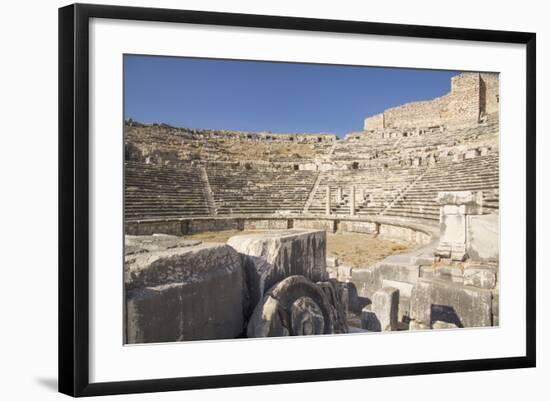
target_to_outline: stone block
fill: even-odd
[[[380,323],[381,331],[397,331],[399,298],[399,291],[397,288],[389,287],[385,287],[375,292],[373,297],[371,309],[376,315]]]
[[[410,283],[403,282],[391,280],[385,280],[385,278],[382,282],[382,287],[392,287],[398,289],[400,298],[403,297],[410,298],[412,293],[412,289],[414,285]]]
[[[125,223],[125,233],[137,236],[148,236],[152,235],[156,233],[160,233],[172,235],[176,236],[182,234],[182,223],[176,219],[172,220],[166,219],[167,220],[153,221],[134,221]]]
[[[349,282],[351,278],[352,274],[352,270],[353,270],[351,266],[343,265],[341,265],[337,267],[338,273],[338,280],[342,282]]]
[[[435,259],[432,252],[430,247],[430,252],[427,252],[417,256],[412,256],[411,259],[411,263],[423,266],[430,266],[434,263]],[[422,243],[424,242],[419,242]]]
[[[481,288],[486,289],[491,289],[495,288],[497,281],[497,268],[489,266],[469,265],[464,268],[464,285],[472,286]]]
[[[399,289],[399,300],[398,317],[398,321],[408,321],[410,314],[410,299],[414,285],[409,283],[402,282],[390,280],[383,280],[382,287],[393,287]]]
[[[330,257],[329,255],[326,259],[326,266],[329,267],[338,267],[339,261],[337,257]]]
[[[418,281],[420,274],[420,266],[406,263],[395,263],[381,262],[373,268],[374,278],[375,284],[378,289],[383,287],[383,280],[390,280],[413,284]]]
[[[248,219],[244,221],[244,230],[257,230],[278,229],[288,229],[289,224],[287,219]]]
[[[242,334],[244,329],[243,302],[245,295],[244,276],[240,258],[236,251],[224,244],[192,244],[172,238],[161,238],[159,243],[154,237],[146,237],[138,240],[129,239],[125,261],[126,313],[126,343],[152,343],[195,340],[234,338]],[[136,250],[139,242],[144,244],[141,251]]]
[[[435,280],[429,281],[422,279],[413,287],[411,299],[411,318],[426,325],[430,325],[437,320],[455,324],[458,327],[483,327],[492,325],[492,295],[490,291],[441,280]]]
[[[488,215],[475,215],[467,217],[467,236],[466,251],[469,257],[472,261],[485,262],[497,262],[499,258],[499,214],[490,214]]]
[[[443,280],[445,280],[457,283],[463,283],[463,270],[459,266],[451,265],[442,265],[438,266],[433,269],[434,277]]]
[[[283,279],[293,275],[301,275],[315,282],[325,280],[328,276],[326,270],[326,232],[319,230],[292,229],[259,233],[239,235],[230,238],[226,243],[242,255],[244,268],[249,296],[250,305],[247,309],[247,316],[270,288]]]
[[[374,285],[374,276],[372,266],[367,268],[353,268],[351,276],[349,283],[355,288],[356,294],[359,297],[371,299],[373,293]]]
[[[434,276],[434,267],[430,266],[421,266],[420,269],[420,278],[422,278],[428,280],[433,278]]]
[[[465,244],[466,236],[466,220],[465,216],[461,215],[448,214],[441,216],[440,226],[441,230],[441,234],[440,243],[457,244]]]
[[[444,205],[477,205],[481,204],[482,200],[482,191],[473,192],[475,191],[444,191],[438,193],[436,200],[439,204]]]
[[[317,220],[313,219],[293,219],[293,228],[298,229],[324,230],[333,234],[336,230],[336,224],[335,220],[327,220],[321,219]]]
[[[401,241],[412,243],[417,240],[417,231],[411,228],[388,224],[380,224],[378,229],[380,238]]]
[[[190,219],[182,222],[183,227],[182,230],[183,234],[192,234],[211,231],[234,230],[244,230],[244,219],[238,218],[196,218],[194,219]]]
[[[378,223],[373,222],[345,221],[341,221],[339,224],[338,229],[343,232],[350,232],[370,234],[378,234]]]

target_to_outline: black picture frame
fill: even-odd
[[[412,375],[534,367],[536,363],[536,267],[536,135],[535,131],[536,111],[536,34],[532,33],[379,23],[196,11],[79,4],[59,8],[59,306],[59,391],[72,396],[88,396],[258,385]],[[89,265],[89,147],[89,70],[89,22],[91,18],[150,21],[311,31],[509,43],[526,45],[526,131],[527,135],[526,220],[526,269],[526,355],[518,357],[339,368],[175,378],[95,383],[89,382]]]

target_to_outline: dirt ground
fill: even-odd
[[[413,249],[414,244],[405,244],[385,239],[381,239],[376,236],[367,234],[347,233],[337,233],[335,234],[327,234],[327,250],[328,256],[334,256],[338,258],[340,263],[344,263],[353,267],[365,267],[390,255],[400,253],[406,252]]]
[[[335,234],[327,233],[327,252],[328,256],[338,257],[340,263],[344,263],[353,267],[365,267],[388,256],[393,254],[407,252],[413,248],[414,244],[404,244],[389,240],[381,239],[375,236],[366,234],[346,233],[337,233]],[[228,231],[208,232],[185,236],[186,238],[208,242],[225,242],[231,237],[236,235],[262,231],[249,231],[227,230]]]

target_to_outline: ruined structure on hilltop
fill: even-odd
[[[282,134],[176,128],[161,124],[147,125],[129,121],[125,124],[125,189],[124,208],[126,239],[126,340],[131,343],[283,335],[333,334],[354,331],[383,331],[498,326],[499,190],[499,157],[498,74],[466,73],[453,77],[451,93],[434,100],[405,104],[366,119],[363,131],[351,133],[341,140],[331,134]],[[351,266],[344,260],[326,257],[326,233],[355,233],[411,244],[415,250],[362,266]],[[264,232],[231,237],[225,245],[185,241],[181,236],[226,230],[260,230]]]
[[[498,74],[494,73],[464,73],[451,78],[451,92],[436,99],[409,103],[386,110],[382,113],[366,118],[364,122],[364,129],[368,130],[388,128],[407,128],[441,126],[455,126],[476,124],[482,121],[486,115],[498,112],[499,93]]]

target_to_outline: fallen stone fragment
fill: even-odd
[[[292,336],[322,334],[335,334],[334,326],[333,313],[330,302],[322,290],[314,283],[303,276],[296,275],[284,279],[269,290],[259,304],[255,307],[247,327],[247,337],[256,337]]]

